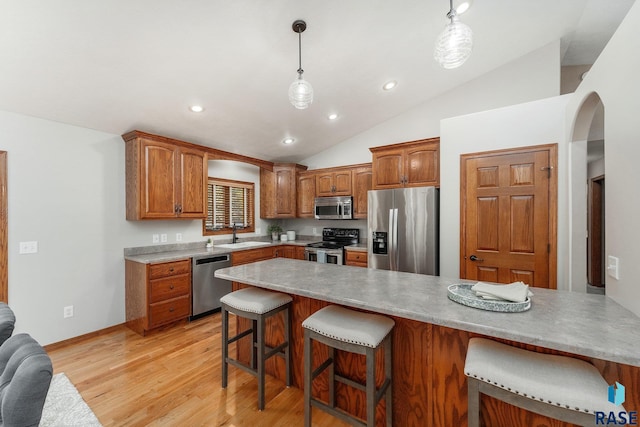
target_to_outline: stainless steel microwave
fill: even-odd
[[[319,197],[315,198],[314,209],[316,219],[352,219],[352,210],[353,200],[351,196],[343,196],[341,197]]]

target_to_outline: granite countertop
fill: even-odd
[[[323,264],[282,258],[278,258],[217,270],[215,276],[221,278],[288,293],[376,312],[509,340],[640,367],[640,352],[637,347],[640,337],[640,318],[607,296],[534,288],[531,310],[519,313],[490,312],[461,305],[448,299],[447,286],[454,283],[474,283],[457,279],[348,266]]]
[[[321,240],[320,237],[315,239],[303,239],[291,241],[279,241],[265,240],[263,246],[258,246],[235,248],[226,248],[216,247],[216,245],[230,242],[214,242],[214,247],[210,248],[205,248],[205,242],[195,242],[180,244],[159,245],[153,246],[133,248],[127,248],[123,251],[125,260],[146,264],[158,263],[175,261],[190,258],[210,255],[225,254],[240,251],[273,246],[291,245],[304,246],[312,242]],[[260,239],[244,239],[239,241],[257,241]]]

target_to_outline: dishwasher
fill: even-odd
[[[231,259],[229,254],[219,254],[193,257],[192,264],[192,312],[191,319],[199,317],[210,313],[221,307],[220,298],[232,290],[232,283],[230,281],[214,277],[215,270],[231,266]]]

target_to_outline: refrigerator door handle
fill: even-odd
[[[397,219],[398,209],[389,209],[389,229],[388,243],[389,263],[389,269],[392,271],[398,271],[398,249],[397,230],[398,232],[397,223]]]
[[[394,249],[394,225],[393,227],[394,221],[394,209],[389,209],[388,238],[387,246],[389,261],[389,269],[393,272],[396,268],[395,264]]]
[[[396,207],[393,211],[393,236],[392,243],[393,249],[392,253],[393,265],[392,271],[399,271],[399,261],[398,238],[398,210]]]

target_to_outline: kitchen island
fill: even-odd
[[[286,259],[275,259],[218,270],[216,276],[236,282],[236,286],[251,285],[294,295],[293,330],[294,385],[302,387],[302,337],[301,322],[309,315],[326,305],[333,304],[389,315],[396,321],[394,336],[394,419],[395,425],[446,426],[466,425],[466,381],[463,371],[467,342],[471,336],[485,336],[535,351],[573,356],[592,362],[610,384],[617,380],[628,388],[626,410],[637,410],[640,406],[640,352],[637,346],[640,341],[640,318],[605,296],[533,288],[532,309],[521,313],[501,313],[484,311],[457,304],[447,298],[447,286],[463,280],[345,266],[326,265]],[[482,397],[482,414],[486,425],[565,425],[488,398]],[[337,358],[338,368],[358,380],[363,374],[363,362],[354,355],[342,354]],[[359,412],[357,391],[340,390],[338,400],[346,410]],[[275,363],[269,368],[272,374],[282,378],[283,368]],[[321,382],[313,390],[322,396],[326,394],[326,383]],[[275,339],[282,327],[274,324],[271,339]],[[323,353],[322,348],[314,348],[314,352]],[[379,419],[385,411],[379,407]]]

